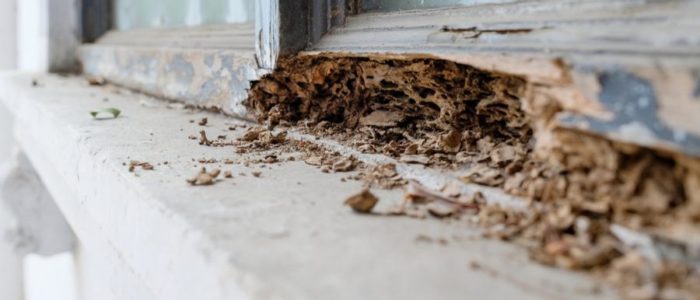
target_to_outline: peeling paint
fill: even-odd
[[[652,82],[619,68],[607,70],[597,73],[601,89],[598,95],[598,100],[604,105],[605,109],[613,113],[614,117],[609,120],[602,120],[583,115],[563,114],[559,116],[559,122],[572,126],[612,137],[624,141],[649,147],[663,148],[665,149],[674,148],[690,155],[700,156],[700,138],[680,128],[671,128],[658,118],[659,106],[657,92]]]
[[[241,104],[247,96],[247,92],[250,87],[250,81],[258,79],[257,65],[252,51],[205,50],[161,49],[153,48],[129,49],[128,47],[91,45],[81,48],[80,54],[85,74],[101,76],[114,83],[130,87],[145,93],[173,100],[177,100],[204,107],[219,108],[226,113],[244,117],[245,109]]]

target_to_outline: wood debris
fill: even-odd
[[[214,143],[212,141],[208,139],[206,132],[203,130],[202,130],[198,133],[200,133],[200,137],[199,142],[200,145],[210,146]]]
[[[86,82],[90,85],[97,86],[101,86],[105,84],[106,82],[105,78],[100,76],[86,76],[85,78]]]
[[[430,161],[430,157],[423,155],[401,155],[399,161],[404,163],[417,164],[428,165]]]
[[[410,181],[406,188],[404,199],[412,204],[427,204],[426,208],[431,215],[442,218],[455,215],[464,212],[468,210],[472,212],[479,212],[480,204],[470,200],[451,196],[431,191],[415,181]]]
[[[219,169],[212,170],[211,172],[207,172],[206,168],[202,168],[194,177],[187,180],[188,183],[195,186],[213,185],[216,181],[216,179],[220,173]]]
[[[352,208],[355,212],[362,213],[370,213],[377,203],[379,199],[371,193],[367,188],[361,192],[357,194],[351,196],[346,199],[344,203]]]
[[[408,183],[407,182],[396,170],[396,164],[383,164],[368,168],[359,172],[358,177],[359,178],[366,182],[368,186],[373,187],[378,187],[386,189],[391,189],[401,187]]]
[[[475,183],[488,186],[499,186],[506,182],[501,170],[494,168],[488,166],[483,164],[477,164],[468,170],[465,174],[460,177],[461,180],[467,183]]]
[[[131,161],[130,162],[128,168],[129,172],[134,172],[137,167],[141,167],[144,170],[154,170],[154,166],[151,164],[147,162],[142,162],[133,160]]]
[[[380,152],[397,158],[402,155],[421,155],[403,158],[419,164],[449,166],[456,162],[455,154],[472,157],[478,149],[472,149],[477,140],[487,136],[499,136],[497,142],[524,145],[530,139],[531,131],[527,126],[526,117],[516,96],[521,94],[524,82],[519,78],[484,72],[448,61],[423,59],[403,60],[364,58],[346,58],[315,56],[295,58],[281,61],[277,71],[265,77],[253,86],[247,104],[257,114],[258,120],[274,126],[280,123],[296,124],[316,135],[333,137],[351,144],[364,152]]]
[[[335,161],[332,165],[332,170],[335,172],[348,172],[354,170],[357,164],[357,161],[353,158],[355,157],[350,157],[346,158],[343,158]]]

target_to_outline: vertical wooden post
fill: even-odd
[[[259,68],[273,70],[276,62],[279,57],[293,54],[304,49],[311,44],[317,41],[334,26],[339,26],[345,23],[345,0],[312,0],[308,1],[286,0],[260,0],[256,8],[256,48]]]
[[[50,0],[48,3],[48,24],[49,44],[48,46],[49,62],[48,72],[75,72],[79,71],[79,66],[77,56],[77,50],[82,41],[81,12],[81,0]]]
[[[278,57],[292,54],[303,49],[307,46],[309,39],[309,9],[306,1],[286,0],[261,0],[256,7],[256,51],[259,67],[263,69],[273,70]]]

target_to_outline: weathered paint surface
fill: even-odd
[[[450,7],[466,5],[478,5],[489,4],[508,3],[520,1],[521,0],[362,0],[362,7],[364,11],[396,11],[418,9],[423,9],[443,7]]]
[[[661,92],[669,89],[663,87],[664,81],[652,81],[642,76],[645,72],[634,72],[618,66],[599,70],[591,70],[587,68],[579,68],[578,72],[593,73],[598,82],[598,90],[594,100],[602,104],[610,117],[604,118],[584,114],[562,113],[558,116],[558,120],[562,126],[571,127],[604,135],[614,139],[655,148],[678,151],[694,156],[700,156],[700,135],[684,127],[690,125],[697,124],[698,120],[685,120],[683,124],[673,125],[661,115],[662,105],[681,105],[675,95]],[[686,89],[674,92],[684,94],[688,97],[696,98],[692,85],[686,85]],[[690,110],[700,109],[700,105],[684,107]]]
[[[241,103],[247,96],[250,81],[258,78],[256,61],[252,52],[196,49],[189,50],[148,48],[132,49],[127,47],[94,45],[83,47],[80,52],[85,74],[102,76],[112,82],[133,88],[149,94],[174,100],[183,100],[190,104],[212,108],[221,108],[224,112],[240,116],[245,116],[245,110]]]

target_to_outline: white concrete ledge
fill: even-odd
[[[339,181],[345,174],[326,174],[301,162],[289,162],[263,169],[255,165],[209,165],[233,171],[235,177],[207,187],[191,187],[184,181],[200,167],[192,159],[207,158],[235,158],[233,148],[201,147],[187,136],[197,133],[202,127],[188,121],[208,116],[208,135],[226,134],[229,139],[242,132],[227,131],[227,124],[236,121],[221,116],[168,108],[166,103],[142,96],[126,93],[119,95],[100,87],[88,87],[78,78],[5,74],[0,77],[0,99],[10,107],[16,118],[16,138],[77,234],[86,265],[101,268],[102,272],[87,271],[82,273],[82,296],[86,299],[289,299],[462,299],[470,298],[518,299],[611,297],[611,291],[584,275],[544,267],[528,260],[524,249],[500,242],[482,239],[478,230],[467,223],[356,215],[342,205],[344,197],[358,191],[361,183]],[[103,107],[118,107],[124,115],[114,120],[96,121],[88,115],[89,110]],[[155,170],[130,173],[124,164],[131,160],[147,161],[156,166]],[[383,204],[400,198],[401,191],[376,191]],[[104,276],[104,289],[95,289],[93,276]],[[261,178],[236,174],[261,169]],[[32,77],[40,86],[32,87]],[[481,268],[469,267],[475,261]]]

